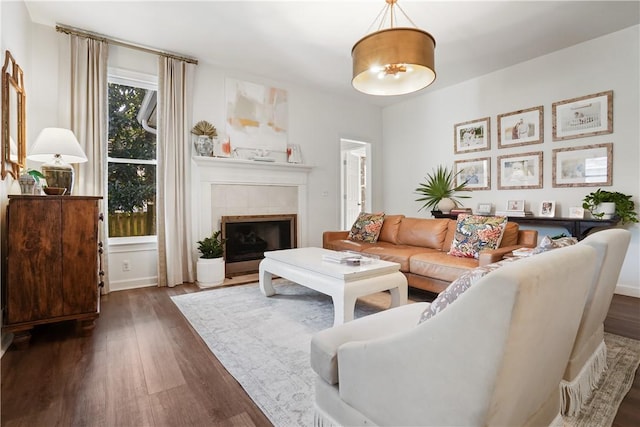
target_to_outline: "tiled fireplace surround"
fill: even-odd
[[[193,216],[194,242],[210,234],[214,230],[220,230],[220,216],[229,215],[297,214],[298,246],[303,247],[307,245],[307,179],[311,166],[275,162],[261,162],[249,160],[205,157],[193,157],[195,166],[192,170],[193,206]]]

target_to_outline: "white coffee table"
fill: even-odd
[[[391,307],[407,304],[408,289],[406,277],[399,271],[400,265],[396,263],[378,260],[372,263],[358,266],[352,266],[322,260],[323,254],[333,252],[326,249],[312,247],[291,249],[265,252],[265,257],[259,264],[259,277],[260,289],[265,296],[271,296],[276,293],[272,283],[272,276],[277,275],[284,278],[332,297],[334,308],[334,326],[353,320],[356,298],[389,289],[392,298]]]

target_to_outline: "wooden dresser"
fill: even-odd
[[[46,196],[10,195],[8,209],[7,272],[3,297],[4,307],[3,330],[14,333],[14,343],[18,348],[28,345],[34,325],[71,320],[78,320],[83,334],[91,334],[99,313],[100,259],[98,236],[99,217],[98,202],[102,197],[72,196]]]

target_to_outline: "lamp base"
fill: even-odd
[[[53,163],[46,163],[41,166],[41,170],[47,182],[47,186],[52,187],[66,188],[65,195],[71,195],[72,193],[74,182],[74,170],[71,165],[60,162],[55,162]]]

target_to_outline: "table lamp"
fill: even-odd
[[[57,128],[44,128],[37,137],[30,153],[27,157],[28,159],[40,162],[46,162],[41,166],[41,170],[47,182],[47,186],[52,187],[66,188],[66,194],[69,195],[72,193],[74,181],[74,168],[68,163],[82,163],[88,160],[73,132],[69,129]]]

